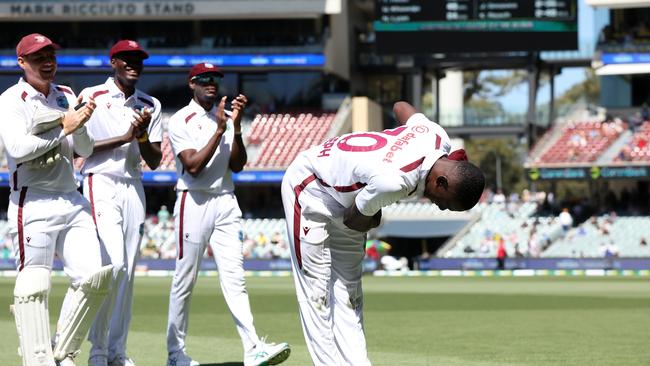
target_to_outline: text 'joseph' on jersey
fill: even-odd
[[[404,126],[378,132],[367,132],[353,133],[331,138],[320,145],[315,146],[301,153],[300,160],[305,162],[305,174],[313,173],[313,179],[317,180],[327,193],[344,207],[349,207],[354,201],[361,213],[368,216],[373,215],[382,208],[399,200],[413,195],[422,197],[428,172],[439,158],[450,153],[451,143],[448,135],[438,124],[427,119],[423,114],[417,113],[410,117]]]
[[[227,127],[215,152],[203,170],[195,177],[189,174],[184,168],[178,156],[184,150],[199,150],[206,146],[209,141],[217,130],[216,113],[217,108],[216,104],[210,111],[205,111],[197,102],[192,99],[189,104],[181,109],[170,118],[168,128],[170,140],[174,154],[178,179],[176,186],[177,190],[195,190],[208,191],[218,194],[234,192],[234,185],[232,179],[232,175],[229,164],[234,137],[233,121],[229,118],[227,122]],[[229,116],[231,112],[227,111],[225,115]]]
[[[161,104],[157,99],[137,89],[126,99],[124,94],[117,86],[113,78],[109,77],[105,83],[84,89],[81,93],[85,101],[90,97],[94,98],[97,106],[91,118],[86,125],[90,133],[96,141],[117,137],[125,134],[128,130],[136,115],[136,110],[141,111],[145,108],[149,109],[151,116],[148,132],[150,142],[162,142]],[[84,163],[82,174],[86,175],[91,173],[108,175],[120,178],[128,178],[141,179],[141,160],[138,142],[134,140],[128,143],[116,148],[92,154]]]
[[[52,83],[47,97],[35,89],[21,77],[18,83],[6,90],[0,97],[0,106],[3,116],[0,132],[7,155],[7,160],[10,172],[10,183],[13,190],[17,190],[26,187],[47,191],[62,192],[69,192],[77,189],[78,183],[74,175],[72,162],[74,153],[84,157],[91,154],[94,142],[83,127],[66,137],[62,127],[56,127],[46,132],[36,135],[31,134],[33,116],[38,109],[50,109],[67,112],[69,107],[76,104],[77,98],[70,88]],[[52,166],[35,168],[28,167],[25,163],[44,154],[56,146],[60,147],[61,159],[55,162]]]

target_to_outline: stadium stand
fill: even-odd
[[[549,137],[542,139],[538,145],[545,144],[550,145],[543,148],[534,148],[532,151],[538,155],[533,155],[533,162],[541,164],[566,163],[584,163],[596,161],[619,137],[626,127],[624,123],[618,120],[610,122],[591,121],[569,122],[563,125],[558,125],[553,129],[560,129],[559,136],[555,139],[554,143],[548,144]],[[548,136],[557,135],[557,131],[551,131],[547,132]]]
[[[334,119],[336,113],[318,112],[313,113],[259,114],[254,119],[247,137],[247,144],[258,151],[257,157],[248,161],[247,168],[257,169],[262,168],[286,168],[299,152],[322,142]]]
[[[624,145],[615,158],[615,161],[620,162],[630,161],[635,162],[650,162],[650,148],[649,144],[650,140],[650,121],[645,121],[635,132],[627,143]]]
[[[289,258],[290,252],[286,243],[286,225],[284,219],[268,219],[257,218],[243,220],[244,231],[243,236],[245,258],[271,259],[276,258]],[[177,241],[174,232],[174,224],[173,219],[163,222],[159,222],[157,216],[149,216],[145,222],[144,238],[141,244],[141,256],[147,258],[172,259],[176,257]],[[211,256],[211,252],[206,250],[205,257]],[[0,228],[5,227],[0,224]]]
[[[495,257],[498,242],[503,238],[509,256],[522,256],[537,257],[547,244],[561,235],[561,226],[554,217],[534,217],[538,207],[537,202],[524,202],[520,204],[493,203],[480,205],[481,218],[471,226],[469,230],[457,240],[456,244],[441,255],[445,257]]]
[[[566,235],[555,241],[541,256],[546,257],[615,257],[619,256],[626,257],[650,257],[650,246],[641,244],[642,238],[646,243],[649,237],[647,230],[650,225],[650,217],[642,216],[616,217],[607,215],[594,218],[568,231]]]

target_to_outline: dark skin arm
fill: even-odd
[[[132,141],[135,137],[136,130],[134,125],[132,124],[128,131],[124,135],[118,136],[112,138],[101,140],[96,141],[94,146],[93,153],[96,153],[116,148]]]
[[[403,101],[399,101],[394,104],[393,109],[396,118],[400,125],[404,125],[412,115],[418,113],[416,109],[411,105],[407,102]]]
[[[242,139],[241,130],[241,121],[243,114],[243,110],[247,102],[247,98],[244,95],[240,94],[232,101],[232,116],[234,128],[234,139],[229,162],[229,166],[232,171],[236,173],[242,171],[247,161],[247,153]]]
[[[362,232],[366,232],[373,228],[378,227],[381,222],[382,212],[380,209],[374,216],[367,216],[362,214],[358,209],[355,202],[344,211],[344,218],[343,223],[349,228],[356,231]]]
[[[214,154],[221,141],[223,135],[226,129],[226,125],[227,119],[224,113],[226,97],[224,96],[221,100],[217,109],[216,113],[217,129],[206,145],[201,150],[189,149],[180,152],[178,156],[185,170],[195,178],[204,169],[208,162]]]

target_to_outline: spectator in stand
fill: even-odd
[[[170,212],[168,210],[166,205],[161,205],[161,206],[157,214],[159,224],[166,225],[169,221],[170,216]]]
[[[270,240],[271,244],[276,245],[284,241],[284,239],[282,235],[277,231],[272,235]]]
[[[648,107],[647,103],[644,102],[642,105],[640,112],[640,115],[643,121],[650,121],[650,110]]]
[[[634,115],[629,118],[628,125],[629,128],[632,133],[635,133],[642,124],[643,124],[644,120],[641,113],[637,111]]]
[[[506,198],[502,190],[501,189],[497,189],[497,193],[493,196],[492,201],[494,203],[500,204],[504,204],[506,202]]]
[[[623,147],[619,153],[618,158],[618,160],[623,161],[631,161],[632,159],[632,148],[628,145],[627,145]]]
[[[496,257],[497,263],[497,269],[500,270],[504,270],[505,268],[505,262],[507,255],[506,249],[505,246],[505,240],[501,237],[499,240],[498,244]]]
[[[262,232],[260,231],[255,237],[254,239],[257,245],[258,246],[262,246],[268,244],[269,241],[267,236]]]
[[[275,259],[289,259],[290,257],[290,251],[286,243],[286,241],[282,240],[278,242],[276,243],[278,244],[273,245],[272,252],[272,258]]]
[[[253,255],[254,258],[265,259],[270,259],[272,256],[272,247],[267,240],[257,242],[257,246],[254,248]]]
[[[141,257],[144,258],[158,259],[160,256],[160,254],[157,247],[156,248],[156,243],[151,239],[149,239],[146,243],[144,247],[141,251]]]
[[[521,258],[525,257],[525,254],[521,251],[519,243],[516,243],[514,247],[515,251],[515,258]]]
[[[532,229],[529,235],[528,244],[528,252],[531,257],[538,257],[540,253],[539,249],[538,236],[535,229]]]
[[[244,233],[243,244],[243,250],[244,258],[248,259],[253,257],[253,253],[256,246],[256,244],[254,240],[246,233]]]
[[[559,220],[565,234],[572,227],[573,223],[573,218],[569,212],[569,209],[565,207],[559,215]]]

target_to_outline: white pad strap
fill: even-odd
[[[77,353],[94,319],[97,312],[102,304],[111,284],[113,265],[108,265],[103,267],[96,273],[88,277],[81,285],[78,289],[71,294],[70,305],[70,310],[66,316],[62,323],[61,331],[58,335],[54,351],[54,358],[59,361],[64,359],[67,355]]]
[[[17,274],[14,292],[14,304],[13,309],[19,338],[20,350],[23,360],[23,366],[54,366],[54,361],[50,339],[50,332],[48,306],[48,296],[50,288],[50,269],[41,267],[26,267]]]

